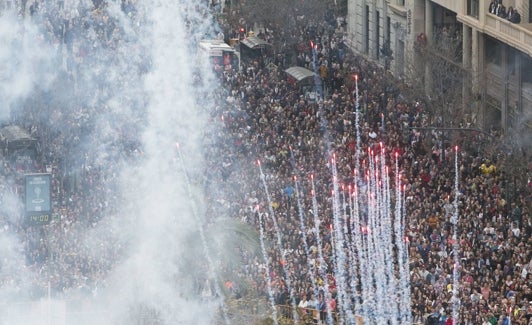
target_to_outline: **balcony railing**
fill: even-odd
[[[532,31],[525,28],[517,24],[512,23],[504,19],[488,13],[485,18],[485,23],[486,31],[493,36],[506,42],[532,56]]]

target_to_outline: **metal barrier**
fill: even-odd
[[[319,310],[312,308],[303,308],[297,307],[297,314],[299,320],[295,321],[292,306],[288,305],[276,305],[278,318],[280,324],[301,325],[321,324],[325,324],[326,313],[322,313],[321,318]],[[361,316],[356,315],[355,317],[357,325],[363,325],[363,320]],[[332,312],[334,324],[338,324],[338,315],[336,312]]]

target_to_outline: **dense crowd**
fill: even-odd
[[[356,145],[354,118],[355,102],[354,74],[358,79],[362,151],[380,143],[398,153],[405,189],[413,320],[419,322],[450,323],[452,291],[452,224],[454,189],[454,145],[459,145],[459,222],[461,324],[529,324],[532,314],[532,225],[530,217],[531,182],[521,180],[530,177],[527,152],[512,146],[494,130],[491,135],[467,131],[444,134],[437,131],[425,132],[415,128],[431,126],[438,117],[405,84],[377,65],[351,53],[346,45],[341,21],[326,19],[316,23],[299,21],[292,31],[305,45],[312,41],[317,47],[276,47],[270,65],[261,58],[243,59],[241,68],[224,71],[217,76],[222,86],[217,92],[218,104],[213,113],[213,122],[223,120],[224,135],[207,154],[207,179],[222,184],[223,197],[214,197],[212,202],[222,202],[236,218],[258,229],[260,217],[265,219],[265,238],[272,243],[276,242],[275,226],[268,217],[269,206],[273,206],[283,237],[288,260],[283,260],[274,244],[267,247],[271,274],[265,274],[265,263],[260,256],[244,256],[245,264],[241,272],[260,296],[268,297],[267,279],[271,277],[277,305],[289,305],[283,267],[290,269],[290,282],[297,295],[297,304],[307,308],[320,308],[310,286],[309,264],[303,248],[303,237],[315,245],[316,239],[311,231],[301,235],[293,176],[299,177],[301,189],[310,189],[309,176],[313,175],[316,182],[322,245],[332,283],[332,244],[328,226],[333,223],[330,196],[331,173],[328,164],[328,154],[332,149],[338,157],[338,173],[344,183],[352,182]],[[27,110],[13,117],[12,122],[24,126],[40,139],[41,155],[32,169],[53,173],[54,205],[60,221],[43,228],[17,224],[5,210],[1,215],[5,232],[14,226],[22,239],[28,267],[36,269],[34,274],[51,272],[51,286],[56,294],[66,294],[76,290],[95,292],[112,265],[114,250],[90,260],[91,253],[77,254],[82,249],[73,236],[101,221],[112,206],[113,194],[108,187],[116,181],[112,173],[93,166],[97,153],[83,153],[80,144],[99,109],[76,106],[71,114],[52,111],[51,119],[66,126],[60,131],[41,125],[36,106],[28,105]],[[66,77],[75,87],[85,77],[78,67],[95,61],[111,59],[116,45],[123,41],[124,33],[103,6],[88,11],[74,8],[62,18],[54,11],[35,6],[31,13],[47,21],[49,39],[63,55]],[[323,99],[308,98],[282,70],[296,64],[318,71],[324,86]],[[1,183],[14,193],[22,191],[21,170],[3,156]],[[117,142],[121,151],[130,156],[139,150],[134,139],[138,130],[122,129]],[[277,45],[283,31],[270,26],[255,33]],[[36,298],[45,292],[50,278],[36,276],[33,294]],[[132,2],[124,1],[122,9],[132,20],[138,19]],[[256,163],[260,159],[271,196],[267,198]],[[526,175],[515,175],[512,165],[524,160]],[[312,210],[311,196],[302,194],[301,201],[306,210]],[[101,46],[109,56],[94,58],[89,53]],[[74,164],[67,157],[73,152],[82,153]],[[98,91],[105,92],[105,80],[96,80]],[[207,210],[214,215],[217,207],[213,205]]]
[[[435,118],[408,90],[408,86],[392,78],[388,73],[374,64],[349,53],[344,42],[341,24],[329,24],[325,18],[321,23],[306,22],[294,30],[306,42],[317,44],[317,58],[310,48],[290,54],[277,52],[277,58],[291,57],[295,59],[274,61],[279,67],[261,66],[260,59],[245,66],[241,73],[227,72],[221,77],[228,92],[228,107],[220,114],[231,114],[235,109],[246,114],[226,122],[226,127],[233,135],[233,141],[223,150],[229,152],[236,143],[235,160],[243,161],[250,156],[261,159],[268,172],[271,200],[291,256],[287,262],[292,276],[291,281],[303,306],[319,308],[310,286],[309,262],[305,256],[303,236],[299,233],[298,207],[294,195],[294,176],[298,177],[304,189],[312,188],[307,180],[310,175],[326,181],[320,184],[320,227],[326,257],[333,254],[329,227],[334,221],[329,194],[332,175],[327,163],[329,147],[340,157],[338,170],[346,184],[350,181],[354,165],[355,135],[353,74],[358,75],[363,121],[361,125],[362,151],[383,141],[387,148],[401,152],[400,165],[406,181],[407,211],[412,289],[412,310],[415,321],[449,322],[452,308],[452,224],[454,185],[453,144],[460,147],[459,177],[460,181],[459,215],[461,324],[501,324],[514,323],[527,324],[532,315],[532,268],[530,204],[530,181],[521,182],[518,188],[509,188],[508,183],[518,175],[512,175],[511,167],[516,158],[529,161],[523,149],[511,148],[496,131],[489,135],[465,132],[449,135],[454,143],[443,142],[441,132],[424,133],[414,127],[432,126]],[[282,71],[292,64],[303,66],[320,74],[328,91],[322,102],[316,102],[304,96],[298,87],[288,82]],[[243,219],[257,226],[257,213],[268,215],[268,202],[258,178],[244,182],[249,190],[246,200],[247,207],[240,210]],[[290,304],[282,276],[284,261],[273,247],[269,253],[275,266],[273,272],[278,304]],[[247,270],[251,278],[264,278],[264,264],[259,262],[260,267]],[[302,197],[304,209],[313,209],[308,192]],[[275,231],[272,224],[268,223],[267,238],[275,241]],[[257,174],[256,166],[248,164],[249,171],[241,174]],[[316,238],[309,232],[306,240],[315,246]],[[264,282],[255,285],[267,295]],[[488,141],[491,149],[477,146]],[[324,127],[322,116],[328,123]],[[330,262],[329,271],[333,274]]]

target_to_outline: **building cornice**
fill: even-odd
[[[399,16],[406,17],[407,13],[407,11],[406,7],[402,6],[395,5],[390,3],[388,3],[388,8],[390,8],[395,14]]]

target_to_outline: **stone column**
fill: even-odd
[[[369,22],[370,20],[369,28],[370,26],[369,37],[369,47],[368,51],[369,55],[372,59],[376,59],[378,54],[375,49],[375,45],[378,41],[377,39],[378,35],[377,30],[379,26],[379,21],[378,23],[376,12],[377,10],[376,1],[372,1],[370,5],[370,13],[369,11],[370,18]]]
[[[462,24],[463,31],[462,32],[463,37],[462,42],[463,46],[462,53],[462,65],[464,69],[464,74],[462,92],[462,100],[463,114],[469,115],[471,108],[470,106],[472,101],[471,92],[471,63],[472,59],[471,40],[471,33],[472,29],[468,26],[464,24]]]
[[[431,1],[425,1],[425,32],[427,39],[427,46],[430,47],[433,45],[433,6]],[[432,70],[429,64],[425,61],[425,94],[430,95],[432,91]]]
[[[501,127],[506,134],[508,127],[508,105],[509,89],[508,91],[509,83],[509,74],[508,59],[509,61],[508,54],[508,46],[504,44],[501,48],[502,49],[501,53],[502,55],[501,59],[502,67],[501,65],[502,70],[503,90],[502,97],[500,98],[501,102]]]

